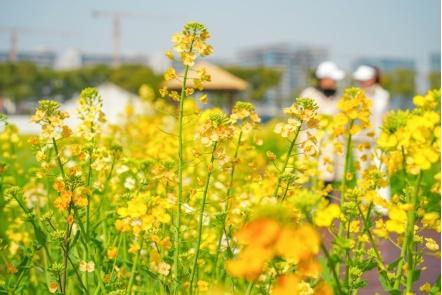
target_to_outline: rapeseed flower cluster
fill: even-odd
[[[316,257],[320,250],[320,238],[318,234],[310,225],[302,224],[298,225],[282,224],[276,220],[268,218],[260,218],[250,222],[237,232],[235,236],[239,244],[244,247],[238,256],[228,262],[226,266],[229,273],[233,276],[243,278],[252,281],[256,281],[272,263],[277,258],[286,260],[288,265],[292,265],[295,269],[295,272],[290,272],[280,275],[273,287],[273,293],[278,294],[321,294],[315,292],[313,287],[308,283],[308,279],[320,279],[321,267]],[[312,293],[307,293],[308,289]]]
[[[199,59],[213,53],[213,48],[207,43],[210,35],[202,24],[191,23],[173,37],[173,48],[166,56],[184,64],[183,72],[170,68],[164,74],[164,79],[181,81],[181,90],[161,88],[158,99],[147,84],[140,89],[142,109],[150,107],[152,111],[141,115],[130,106],[124,112],[122,125],[107,124],[102,108],[104,98],[93,87],[81,91],[77,114],[79,126],[68,127],[68,115],[56,101],[41,100],[32,120],[42,127],[37,137],[23,136],[4,116],[0,116],[0,241],[0,293],[105,294],[323,294],[356,294],[367,287],[366,272],[378,274],[386,293],[440,292],[438,279],[425,268],[428,260],[440,257],[440,244],[430,233],[440,232],[440,91],[434,90],[414,98],[415,110],[392,111],[385,117],[381,130],[372,130],[370,125],[370,101],[361,89],[354,88],[346,90],[338,106],[340,112],[336,117],[318,116],[318,108],[313,99],[299,98],[283,112],[286,117],[263,124],[253,104],[247,101],[237,101],[230,113],[197,105],[208,102],[208,93],[198,93],[211,78]],[[387,256],[382,250],[387,245],[398,249]],[[326,183],[325,172],[334,173],[335,181]],[[331,154],[323,150],[331,146]],[[416,280],[420,273],[422,282]]]

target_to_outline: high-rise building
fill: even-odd
[[[314,69],[322,62],[328,59],[328,52],[326,49],[317,47],[300,47],[295,50],[295,62],[296,66],[295,69],[295,73],[296,81],[295,79],[296,90],[301,90],[307,86],[309,86],[310,82],[313,77]]]
[[[267,105],[276,107],[287,106],[292,102],[294,92],[300,90],[308,85],[309,77],[312,71],[319,63],[327,58],[328,54],[327,50],[323,48],[311,47],[294,47],[287,44],[278,44],[269,46],[259,47],[243,50],[238,54],[239,60],[239,65],[247,67],[267,67],[281,70],[282,76],[280,85],[274,89],[268,92],[264,100]]]

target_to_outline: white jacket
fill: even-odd
[[[300,97],[306,98],[310,98],[314,99],[317,104],[319,108],[318,110],[318,114],[323,114],[333,116],[337,114],[338,112],[337,103],[339,98],[337,96],[327,97],[319,90],[313,87],[309,87],[302,91],[300,95]]]
[[[318,162],[319,178],[325,181],[333,181],[339,179],[341,176],[342,164],[338,156],[334,151],[334,148],[329,134],[326,133],[318,139],[318,143],[319,153]],[[318,107],[318,114],[322,115],[335,116],[338,112],[337,103],[339,99],[337,96],[327,97],[319,90],[313,87],[310,87],[301,92],[300,97],[314,99]],[[334,171],[328,171],[328,164],[324,163],[330,161]],[[310,130],[311,133],[315,134],[316,130]],[[303,140],[302,136],[300,140]]]
[[[382,124],[383,118],[386,113],[389,109],[389,101],[390,97],[389,93],[378,84],[372,86],[364,89],[365,92],[368,98],[370,98],[372,102],[372,109],[371,122],[375,132],[376,132],[376,135],[379,135]]]

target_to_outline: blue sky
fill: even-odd
[[[19,36],[18,49],[50,48],[60,51],[72,47],[91,52],[112,52],[111,20],[106,18],[94,18],[91,11],[95,9],[116,10],[141,13],[148,16],[144,19],[128,18],[123,21],[123,52],[143,52],[151,55],[160,53],[170,46],[170,35],[181,28],[186,21],[195,20],[205,23],[213,35],[212,43],[216,51],[215,58],[233,58],[238,50],[249,46],[277,43],[289,43],[295,45],[320,45],[329,48],[332,58],[347,68],[352,59],[361,56],[411,57],[417,59],[419,68],[424,69],[428,67],[428,57],[430,53],[440,52],[441,40],[440,11],[440,0],[345,0],[314,0],[306,1],[275,0],[271,1],[265,0],[179,1],[164,0],[160,1],[124,0],[79,0],[75,1],[59,0],[0,0],[0,26],[12,26],[29,27],[37,29],[76,32],[75,36],[70,38],[56,37],[44,34],[23,34]],[[9,36],[0,30],[0,49],[7,49],[9,45]]]

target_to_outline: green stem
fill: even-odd
[[[23,269],[22,269],[18,278],[16,282],[15,286],[12,291],[12,294],[15,294],[17,289],[19,288],[20,284],[20,283],[24,277],[26,270],[29,266],[29,262],[28,265],[27,263]]]
[[[342,289],[339,277],[335,267],[332,265],[331,260],[332,262],[331,257],[325,245],[321,242],[320,246],[323,252],[327,259],[327,264],[332,273],[332,275],[335,281],[337,291],[339,291],[335,294],[344,294],[342,291]]]
[[[302,126],[302,121],[301,121],[296,131],[294,138],[291,142],[288,150],[286,156],[286,158],[281,171],[279,173],[277,182],[273,195],[274,199],[278,197],[278,193],[281,182],[281,179],[283,175],[284,174],[290,159],[291,159],[292,152],[295,145],[300,132],[300,130]]]
[[[67,277],[68,263],[70,247],[70,237],[72,230],[72,226],[68,224],[67,227],[64,239],[62,248],[64,253],[63,264],[64,266],[62,275],[61,280],[61,292],[66,295]]]
[[[286,197],[290,186],[291,182],[292,181],[288,180],[286,186],[284,190],[283,196],[282,196],[281,200],[285,200]]]
[[[247,288],[246,293],[246,295],[250,295],[253,289],[254,283],[253,281],[250,281]]]
[[[86,228],[85,255],[85,260],[89,262],[89,247],[88,243],[89,239],[90,221],[90,191],[87,195],[86,219]],[[89,150],[88,177],[87,178],[87,185],[90,190],[92,188],[90,188],[92,176],[92,155],[93,151],[91,147]],[[89,291],[89,277],[87,273],[85,273],[86,283],[86,287],[88,293]]]
[[[182,206],[183,188],[183,180],[184,158],[183,130],[184,104],[186,85],[187,85],[188,73],[190,68],[187,64],[185,67],[183,80],[181,90],[179,106],[179,113],[178,124],[179,128],[178,137],[178,191],[176,212],[175,221],[175,241],[173,273],[174,285],[174,291],[176,294],[179,290],[179,282],[180,272],[179,265],[180,243],[181,211]],[[195,38],[193,38],[189,49],[189,53],[192,52]],[[192,37],[195,37],[195,31]]]
[[[376,244],[372,234],[370,230],[369,219],[370,221],[370,214],[373,207],[373,203],[370,203],[368,209],[367,216],[365,217],[358,203],[358,210],[361,217],[363,221],[364,228],[364,232],[367,233],[371,246],[375,253],[377,263],[382,270],[382,271],[386,271],[386,267],[379,252],[378,248]]]
[[[335,281],[337,294],[345,294],[342,290],[341,284],[340,281],[338,274],[337,269],[333,264],[334,264],[332,259],[324,243],[321,240],[320,245],[320,247],[327,259],[327,265],[332,273],[332,275]],[[308,222],[312,225],[314,224],[310,213],[306,211],[304,211],[304,215],[305,215]]]
[[[89,294],[89,292],[85,285],[84,284],[78,271],[76,266],[74,264],[72,260],[68,255],[67,257],[69,262],[72,267],[73,268],[78,280],[80,283],[81,288],[84,290],[86,294]]]
[[[119,256],[115,257],[113,262],[110,276],[110,280],[114,279],[113,278],[113,275],[116,263],[118,257]],[[118,240],[117,253],[119,253],[121,243],[122,239],[122,235],[120,232],[118,235]]]
[[[215,152],[217,145],[216,141],[213,145],[211,154],[210,165],[211,166],[208,170],[203,194],[201,204],[199,215],[198,226],[197,241],[195,247],[195,255],[194,257],[191,271],[189,288],[191,295],[193,290],[192,288],[195,275],[197,267],[197,264],[200,248],[202,233],[203,221],[204,213],[209,186],[210,181],[213,169],[213,165],[215,158]]]
[[[186,66],[185,71],[182,87],[181,96],[179,106],[179,123],[178,121],[179,129],[179,134],[178,136],[179,140],[178,147],[179,151],[178,153],[179,157],[178,168],[178,191],[175,224],[176,229],[175,234],[175,238],[174,261],[174,271],[175,291],[178,287],[177,284],[179,276],[179,266],[178,264],[180,248],[180,237],[181,215],[182,200],[183,190],[183,166],[184,162],[183,155],[183,119],[184,105],[183,107],[184,99],[184,93],[186,85],[187,77],[189,69],[189,66]]]
[[[214,265],[215,267],[215,276],[218,277],[217,273],[218,269],[218,261],[221,248],[222,238],[224,234],[225,230],[225,224],[227,216],[229,210],[229,206],[230,200],[232,196],[233,190],[233,186],[234,174],[236,166],[236,162],[238,155],[242,137],[243,133],[242,130],[240,130],[233,158],[235,162],[233,163],[229,178],[229,185],[227,191],[227,196],[224,209],[222,215],[221,214],[222,218],[221,226],[218,239],[217,248]],[[230,238],[227,236],[226,234],[226,238]]]
[[[345,195],[347,187],[347,176],[350,166],[351,157],[352,145],[352,135],[350,131],[354,123],[354,120],[351,120],[348,129],[349,134],[348,135],[346,143],[346,153],[345,157],[344,170],[341,186],[341,194],[340,199],[341,207],[343,206],[344,202]],[[342,237],[344,233],[345,226],[343,222],[340,222],[339,226],[338,237]],[[337,263],[336,266],[337,272],[340,272],[340,263]],[[346,257],[347,259],[346,264],[348,268],[348,257],[349,259],[348,251],[350,250],[346,250],[347,254]],[[345,222],[350,223],[350,219]],[[348,269],[347,267],[347,271],[348,273]]]
[[[421,184],[423,172],[421,171],[418,177],[416,186],[415,187],[415,191],[411,198],[411,202],[412,206],[411,210],[408,211],[407,236],[404,246],[405,246],[408,252],[408,268],[406,286],[406,293],[411,295],[413,284],[413,279],[414,267],[415,267],[413,254],[414,234],[414,228],[416,221],[416,212],[417,202]]]
[[[62,162],[60,157],[58,147],[55,138],[52,138],[52,141],[54,149],[56,154],[56,158],[59,166],[60,171],[62,175],[63,179],[65,179],[65,174]]]
[[[141,251],[143,246],[144,240],[144,238],[143,237],[140,244],[140,248],[136,255],[134,263],[132,266],[131,274],[130,277],[127,289],[127,294],[130,295],[131,293],[132,288],[135,275],[136,269],[138,265],[140,254]]]
[[[408,212],[407,219],[407,229],[405,237],[401,249],[400,259],[396,271],[396,278],[394,282],[394,288],[398,289],[400,285],[402,277],[402,270],[407,252],[409,249],[409,244],[413,242],[414,230],[414,224],[416,220],[416,215],[415,213],[417,201],[417,197],[419,193],[420,186],[422,179],[422,171],[418,177],[414,195],[412,197],[408,197],[407,202],[408,204],[412,204],[412,209]],[[406,176],[405,155],[403,149],[402,150],[404,170]],[[408,271],[412,273],[412,269],[408,265]],[[407,276],[407,289],[408,287],[408,278]]]
[[[344,195],[347,188],[347,175],[350,168],[351,157],[352,147],[352,137],[351,133],[348,134],[346,145],[346,153],[344,167],[344,173],[341,185],[341,207],[344,201]],[[352,128],[354,121],[350,122],[349,130]]]

